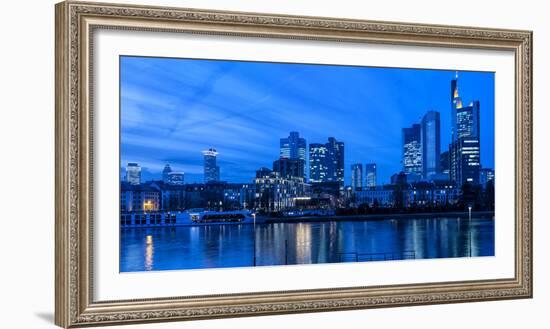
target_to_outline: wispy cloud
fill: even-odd
[[[153,174],[159,174],[165,162],[169,162],[199,180],[202,169],[202,150],[212,146],[218,148],[222,178],[231,181],[249,181],[255,170],[263,165],[269,167],[279,154],[279,138],[287,136],[289,131],[299,131],[309,142],[323,142],[331,136],[346,143],[346,176],[349,176],[349,164],[357,162],[378,162],[380,181],[387,181],[389,176],[401,169],[401,129],[415,122],[428,110],[441,111],[442,147],[448,144],[450,123],[449,84],[455,73],[450,71],[395,69],[318,65],[127,57],[121,59],[121,159],[141,162]],[[486,167],[494,164],[494,82],[492,73],[461,72],[461,92],[466,101],[477,99],[482,103],[482,162]]]

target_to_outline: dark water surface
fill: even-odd
[[[327,263],[358,261],[374,261],[396,259],[418,259],[481,256],[494,256],[494,220],[490,219],[430,218],[413,219],[315,222],[293,223],[257,224],[254,232],[254,224],[238,224],[160,228],[139,228],[121,229],[120,272],[136,271],[187,269],[250,266],[296,264]]]

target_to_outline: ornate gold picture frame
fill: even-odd
[[[526,31],[384,22],[232,12],[65,1],[56,5],[56,135],[56,189],[56,226],[55,323],[64,327],[201,319],[357,309],[524,298],[531,298],[533,289],[532,265],[532,32]],[[515,54],[515,187],[514,240],[515,269],[513,278],[406,284],[260,292],[245,292],[198,296],[175,296],[168,298],[129,299],[102,301],[94,299],[93,247],[94,207],[93,191],[94,173],[94,113],[93,46],[93,34],[100,30],[114,30],[204,34],[243,37],[325,41],[334,43],[381,44],[404,46],[425,46],[458,49],[507,50]]]

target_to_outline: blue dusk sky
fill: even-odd
[[[265,167],[271,168],[273,161],[279,158],[279,139],[288,136],[290,131],[298,131],[307,143],[325,143],[330,136],[345,143],[345,184],[350,185],[350,166],[354,163],[377,163],[378,184],[388,183],[391,175],[402,170],[401,158],[402,154],[401,139],[402,128],[419,122],[428,110],[440,111],[441,125],[441,152],[447,150],[450,139],[450,84],[456,71],[301,64],[137,57],[123,56],[120,59],[121,96],[121,173],[127,162],[138,162],[142,167],[142,180],[160,179],[163,166],[168,162],[174,171],[184,171],[186,183],[203,182],[203,159],[201,151],[213,147],[217,149],[221,180],[232,182],[251,182],[257,169]],[[494,72],[459,72],[459,92],[465,106],[474,100],[480,100],[481,140],[481,163],[483,167],[494,168]]]

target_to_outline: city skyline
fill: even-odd
[[[185,183],[204,182],[201,151],[213,147],[219,151],[220,180],[231,182],[249,182],[260,167],[269,167],[279,157],[281,142],[294,130],[310,144],[323,143],[331,136],[345,144],[345,185],[351,185],[350,165],[354,163],[377,163],[377,184],[388,183],[390,175],[402,171],[401,154],[401,129],[419,123],[428,110],[441,113],[441,154],[445,151],[451,139],[450,124],[449,83],[455,76],[455,71],[446,71],[295,64],[121,57],[121,167],[128,162],[141,163],[143,180],[159,179],[166,163],[185,173]],[[494,73],[460,72],[460,96],[467,101],[480,100],[482,165],[487,168],[494,168]],[[269,81],[275,82],[275,88],[269,88]],[[232,100],[221,103],[221,96]],[[155,114],[155,119],[147,118],[147,114]],[[299,111],[300,105],[308,110]]]

